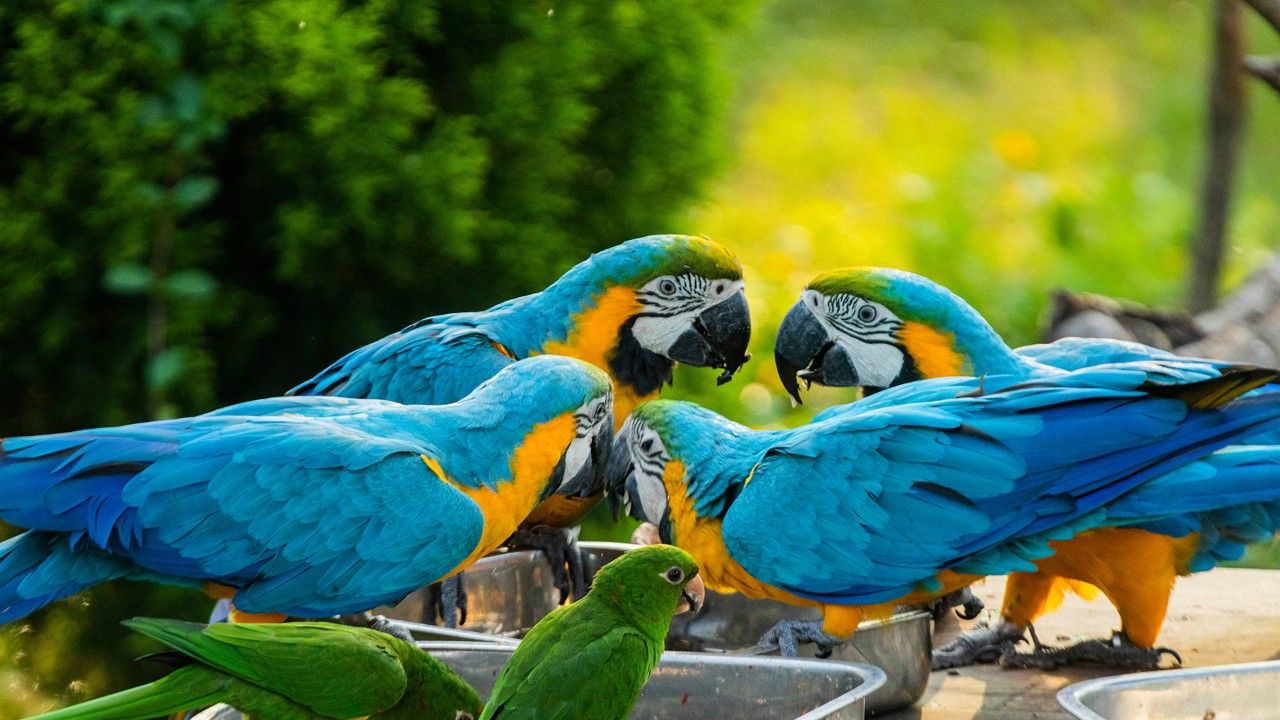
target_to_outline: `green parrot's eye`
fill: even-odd
[[[677,287],[675,282],[670,279],[664,279],[659,284],[659,292],[669,296],[675,294]]]
[[[857,312],[857,319],[865,323],[873,322],[876,319],[877,315],[875,308],[869,305],[862,305]]]
[[[673,585],[679,584],[684,578],[684,573],[682,569],[673,565],[663,574],[666,581]]]

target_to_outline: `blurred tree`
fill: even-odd
[[[348,350],[430,313],[481,307],[540,287],[587,253],[629,237],[667,230],[710,176],[720,147],[716,36],[743,13],[730,0],[525,3],[467,0],[9,0],[0,8],[0,434],[25,434],[193,413],[242,399],[279,394]],[[9,657],[57,697],[76,678],[75,697],[136,681],[113,622],[140,606],[128,601],[142,586],[118,585],[31,619],[37,633],[0,636]],[[205,605],[168,591],[151,598],[182,598],[186,616],[199,616]],[[86,647],[94,623],[107,623],[102,640]],[[62,649],[56,664],[39,647]]]

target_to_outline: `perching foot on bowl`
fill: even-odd
[[[392,621],[381,615],[374,615],[369,612],[364,612],[337,616],[336,621],[341,624],[356,627],[363,627],[387,634],[410,643],[416,643],[415,639],[409,631],[401,625]]]
[[[931,664],[934,671],[965,666],[981,662],[994,662],[1007,652],[1012,652],[1015,643],[1023,640],[1023,629],[999,619],[994,626],[984,622],[961,634],[948,644],[933,650]]]
[[[781,620],[762,635],[758,644],[762,646],[777,646],[782,657],[797,657],[799,643],[812,642],[818,645],[820,651],[816,657],[825,658],[830,656],[836,644],[843,641],[839,638],[823,631],[821,621]]]

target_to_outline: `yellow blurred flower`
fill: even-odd
[[[1039,158],[1039,146],[1036,140],[1026,132],[1013,130],[1001,132],[995,136],[993,144],[996,151],[1003,161],[1012,167],[1025,170],[1034,168]]]

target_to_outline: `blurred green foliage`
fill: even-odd
[[[146,415],[148,395],[163,395],[150,414],[189,413],[236,400],[280,393],[352,348],[429,313],[488,304],[535,289],[594,249],[674,224],[675,213],[706,183],[717,155],[716,35],[736,14],[729,3],[639,2],[535,3],[296,0],[14,0],[0,8],[0,276],[0,347],[5,348],[0,421],[9,434],[136,420]],[[147,316],[162,306],[164,342],[147,348]]]
[[[479,308],[536,289],[595,249],[679,225],[676,220],[711,177],[720,155],[721,35],[746,12],[730,0],[673,0],[509,3],[475,0],[13,0],[0,4],[0,424],[2,435],[46,432],[199,412],[240,400],[280,394],[351,349],[434,312]],[[196,593],[115,583],[0,632],[0,717],[90,696],[140,680],[145,673],[128,660],[138,652],[116,621],[142,612],[199,619],[212,604]]]

